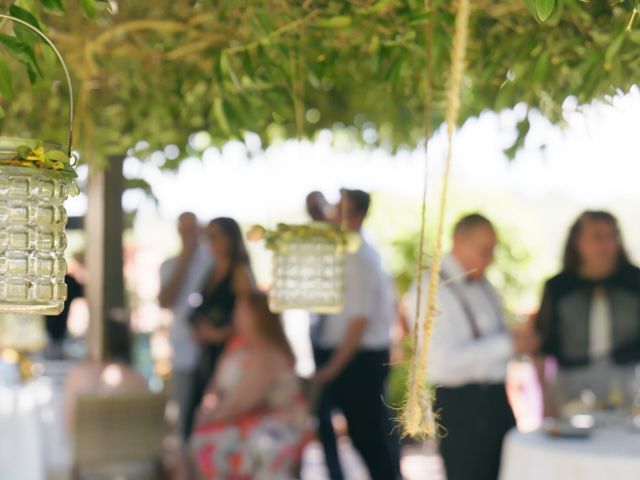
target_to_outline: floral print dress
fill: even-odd
[[[209,480],[288,480],[292,478],[292,471],[300,456],[304,441],[307,412],[306,400],[301,395],[299,382],[292,369],[280,374],[271,386],[261,407],[245,414],[230,422],[216,423],[200,426],[194,433],[192,443],[196,463],[201,478]],[[218,387],[228,390],[241,381],[243,372],[247,367],[247,350],[240,348],[226,355],[220,367],[217,379]]]

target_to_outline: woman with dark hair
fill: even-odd
[[[201,401],[204,390],[214,370],[218,360],[232,331],[232,314],[237,296],[247,294],[254,290],[254,282],[249,259],[240,227],[236,221],[227,217],[220,217],[211,221],[206,230],[214,260],[214,267],[206,278],[200,296],[191,300],[194,309],[190,319],[194,335],[201,348],[201,357],[196,371],[190,411],[186,414],[185,425],[185,438],[189,437],[193,424],[193,415]]]
[[[214,377],[208,386],[198,413],[192,444],[199,477],[204,480],[245,479],[273,479],[284,480],[292,478],[292,470],[301,451],[308,406],[301,394],[300,385],[294,371],[294,356],[283,329],[279,316],[270,312],[266,297],[261,294],[250,294],[238,299],[234,314],[234,321],[236,336],[227,348]]]
[[[616,403],[623,401],[633,374],[633,368],[640,359],[640,270],[630,262],[625,250],[617,220],[612,214],[602,211],[587,211],[578,217],[570,230],[564,254],[562,271],[546,283],[541,307],[535,322],[541,341],[541,353],[555,358],[558,365],[558,401],[568,401],[582,398],[585,392],[591,392],[602,403]],[[550,395],[545,395],[545,408],[549,414],[552,408]]]

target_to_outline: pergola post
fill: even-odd
[[[111,156],[108,160],[108,167],[103,169],[91,167],[87,189],[88,197],[88,207],[86,221],[86,256],[87,278],[85,289],[88,300],[90,320],[87,339],[88,353],[91,359],[100,361],[105,359],[107,334],[106,321],[114,308],[124,308],[123,249],[122,235],[123,229],[123,216],[121,202],[124,185],[122,170],[123,156]]]

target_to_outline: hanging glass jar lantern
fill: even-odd
[[[349,235],[338,226],[322,222],[316,222],[303,225],[293,225],[279,224],[275,231],[267,231],[261,227],[254,227],[249,234],[250,240],[266,239],[266,247],[273,251],[272,284],[268,294],[271,311],[280,312],[289,309],[301,309],[313,312],[329,314],[341,311],[344,301],[344,261],[349,242]]]
[[[67,244],[65,232],[67,214],[63,204],[70,194],[77,194],[76,175],[72,162],[73,95],[69,73],[60,53],[49,39],[35,27],[19,19],[5,15],[0,17],[17,22],[37,33],[52,47],[63,67],[69,88],[70,110],[69,116],[70,130],[68,148],[64,152],[58,146],[31,139],[0,137],[0,313],[55,315],[62,311],[67,292],[64,280],[67,268],[64,255]]]

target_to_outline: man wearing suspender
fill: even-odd
[[[507,399],[504,385],[508,360],[516,354],[530,353],[534,348],[534,339],[524,335],[512,335],[506,327],[500,295],[485,276],[485,270],[493,263],[496,234],[492,223],[482,215],[473,214],[464,217],[455,225],[452,252],[443,259],[440,290],[437,297],[440,314],[436,320],[430,349],[427,380],[436,387],[436,409],[441,427],[440,451],[443,458],[448,480],[496,480],[499,472],[501,448],[504,436],[515,424],[513,413]],[[426,295],[421,303],[424,310]]]

